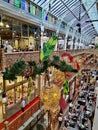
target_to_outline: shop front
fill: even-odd
[[[26,102],[26,104],[27,104],[38,96],[39,96],[39,78],[36,78],[36,82],[35,80],[34,82],[30,76],[28,80],[22,76],[18,76],[16,80],[12,81],[6,80],[5,83],[6,100],[6,102],[4,102],[4,101],[1,93],[0,98],[1,99],[0,102],[1,109],[0,110],[2,114],[2,116],[0,116],[1,117],[3,117],[5,119],[10,117],[14,114],[21,109],[21,99],[24,98]],[[1,85],[3,81],[3,77],[1,83]],[[3,90],[5,88],[1,88],[3,92]],[[34,83],[35,81],[35,85]]]
[[[8,43],[9,41],[13,47],[13,51],[25,51],[29,50],[29,46],[31,42],[33,47],[32,50],[32,51],[39,50],[40,46],[40,27],[37,26],[32,24],[31,26],[29,23],[22,21],[19,20],[5,15],[4,14],[0,14],[0,18],[2,25],[2,27],[0,23],[0,46],[3,47],[1,46],[5,47]]]

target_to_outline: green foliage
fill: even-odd
[[[26,66],[25,62],[23,61],[18,61],[18,60],[9,68],[5,68],[5,70],[6,71],[2,72],[4,80],[5,79],[14,81],[12,80],[16,79],[16,76],[21,75],[21,74],[25,68]]]
[[[24,64],[26,63],[23,61],[17,61],[9,68],[5,68],[5,70],[3,73],[2,71],[4,79],[8,80],[12,80],[12,82],[15,78],[16,80],[16,76],[21,75],[27,65],[28,66],[33,67],[33,72],[31,76],[33,77],[31,78],[35,78],[37,74],[38,75],[39,75],[44,72],[47,72],[48,67],[53,66],[57,69],[58,69],[63,72],[77,72],[79,71],[75,69],[70,65],[66,64],[64,61],[60,60],[61,59],[57,56],[53,56],[53,60],[50,60],[49,58],[46,60],[40,63],[36,63],[35,61],[29,61],[28,64]]]
[[[96,44],[95,47],[95,49],[98,49],[98,44]]]
[[[53,53],[56,43],[57,45],[58,35],[55,35],[51,37],[44,45],[43,50],[41,50],[40,55],[40,60],[43,61],[48,60],[49,56]]]
[[[68,94],[69,89],[69,85],[68,81],[65,80],[63,84],[63,88],[65,96],[67,94]]]

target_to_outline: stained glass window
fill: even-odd
[[[21,0],[21,9],[25,10],[25,0]]]
[[[47,22],[49,18],[48,13],[45,18],[45,19]]]
[[[31,2],[30,5],[30,13],[33,14],[33,6]]]
[[[25,10],[28,14],[29,12],[29,2],[27,1],[25,1]]]
[[[9,3],[13,5],[14,5],[14,0],[9,0]]]
[[[9,0],[4,0],[5,2],[9,2]]]
[[[19,8],[20,8],[20,0],[14,0],[14,5]]]
[[[42,14],[42,9],[40,9],[40,16],[41,20],[43,15]]]

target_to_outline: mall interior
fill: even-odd
[[[98,65],[98,0],[0,0],[0,130],[98,130],[98,124],[97,126],[98,118]]]

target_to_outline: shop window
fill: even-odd
[[[20,38],[21,34],[21,23],[18,23],[18,25],[14,25],[13,28],[13,37],[18,38]],[[20,25],[19,26],[19,24],[20,24]]]
[[[15,97],[14,89],[10,89],[12,90],[7,91],[6,96],[7,94],[7,105],[8,107],[14,105]]]
[[[29,78],[28,81],[28,100],[34,99],[35,97],[35,84],[33,82],[32,78]]]
[[[33,27],[31,26],[29,26],[29,36],[33,36],[34,34]]]
[[[22,85],[21,85],[15,88],[16,101],[16,103],[20,101],[21,101],[22,95]]]
[[[23,97],[26,98],[27,98],[28,94],[29,96],[31,92],[28,90],[28,83],[24,83],[26,84],[23,84],[22,88],[23,86],[22,90],[23,88],[23,92],[21,93],[23,93]]]
[[[23,26],[22,24],[22,36],[28,36],[28,25],[24,24]]]

